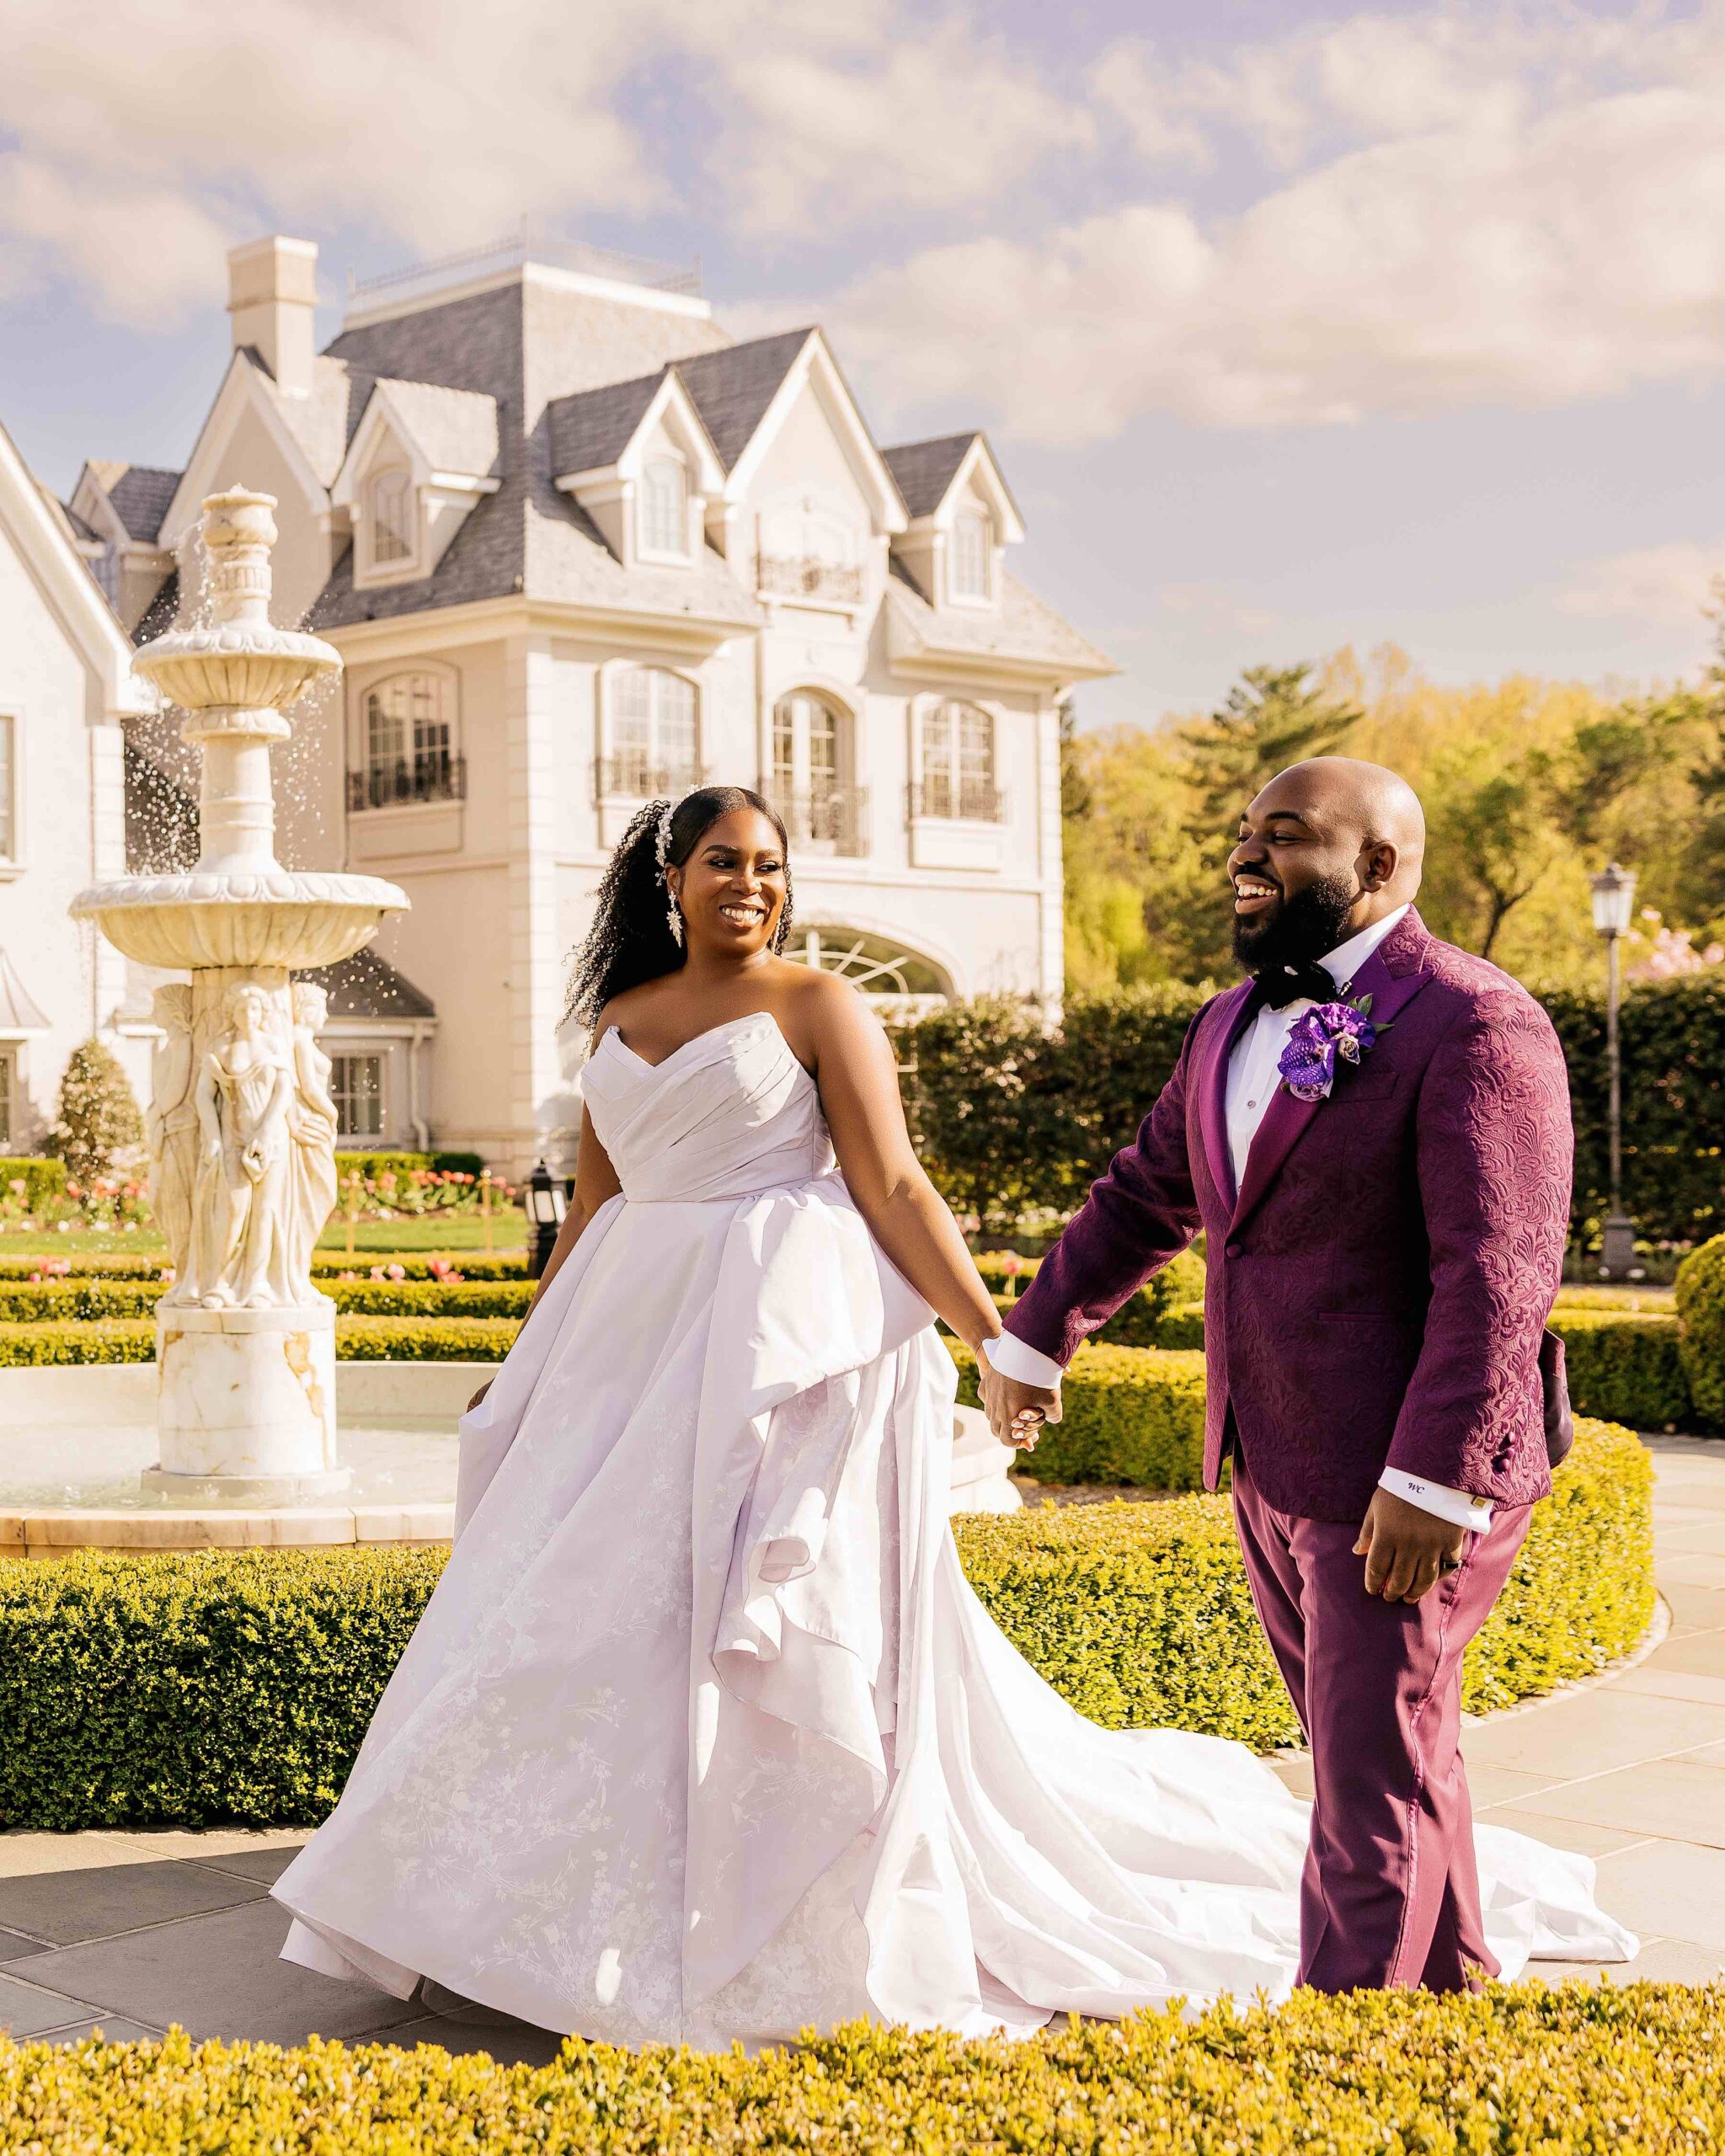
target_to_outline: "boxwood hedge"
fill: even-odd
[[[1189,2018],[1177,2005],[1113,2024],[1065,2020],[1026,2041],[975,2040],[858,2023],[751,2057],[651,2046],[635,2052],[570,2039],[548,2067],[510,2066],[431,2045],[195,2043],[180,2031],[151,2044],[0,2042],[0,2147],[34,2152],[122,2148],[152,2156],[196,2148],[239,2156],[368,2156],[373,2151],[531,2156],[548,2151],[707,2156],[712,2152],[832,2150],[858,2156],[965,2151],[978,2156],[1080,2156],[1080,2152],[1255,2156],[1511,2156],[1514,2151],[1567,2156],[1708,2156],[1725,2141],[1725,2085],[1718,2071],[1725,1986],[1529,1982],[1467,1997],[1407,1990],[1329,1996],[1302,1990],[1281,2006],[1223,2001]]]
[[[446,1560],[440,1549],[348,1548],[306,1551],[74,1556],[51,1562],[0,1565],[0,1826],[45,1829],[316,1822],[334,1804],[379,1695]],[[953,1523],[959,1553],[977,1593],[1022,1652],[1083,1712],[1108,1726],[1180,1726],[1265,1747],[1293,1738],[1295,1727],[1252,1608],[1225,1498],[1193,1495],[1163,1502],[1034,1508],[1017,1516],[965,1516]],[[1632,1433],[1585,1421],[1551,1502],[1540,1507],[1505,1594],[1468,1652],[1463,1697],[1472,1708],[1494,1707],[1594,1671],[1631,1649],[1653,1609],[1650,1460]]]
[[[359,1315],[337,1317],[337,1358],[350,1360],[502,1360],[521,1326],[517,1317],[466,1315],[415,1318]],[[156,1326],[152,1317],[83,1321],[0,1323],[0,1367],[152,1362],[155,1358]]]
[[[1675,1300],[1681,1331],[1681,1353],[1690,1389],[1699,1419],[1710,1429],[1725,1429],[1725,1234],[1712,1238],[1684,1259],[1676,1275]]]
[[[1086,1343],[1073,1358],[1062,1386],[1062,1421],[1047,1430],[1033,1450],[1021,1455],[1020,1472],[1043,1482],[1137,1486],[1171,1491],[1193,1490],[1201,1486],[1204,1416],[1204,1359],[1202,1354]],[[948,1342],[960,1373],[959,1398],[968,1405],[978,1404],[975,1359],[962,1342]]]

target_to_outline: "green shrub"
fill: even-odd
[[[525,1316],[537,1283],[529,1278],[446,1283],[434,1280],[376,1281],[367,1278],[345,1282],[324,1278],[319,1290],[328,1296],[343,1313],[367,1315],[507,1317],[518,1322]]]
[[[1644,1429],[1665,1429],[1690,1418],[1690,1392],[1682,1359],[1680,1330],[1675,1315],[1560,1307],[1552,1312],[1550,1326],[1565,1340],[1570,1397],[1575,1411]]]
[[[372,1181],[382,1173],[391,1173],[399,1177],[425,1170],[439,1173],[462,1173],[478,1177],[486,1165],[481,1154],[467,1151],[360,1151],[342,1148],[337,1154],[338,1172],[344,1177],[355,1171]]]
[[[1154,1345],[1171,1350],[1201,1350],[1204,1344],[1204,1302],[1199,1299],[1176,1305],[1164,1315],[1158,1325]]]
[[[1146,1486],[1173,1491],[1194,1490],[1201,1485],[1204,1409],[1204,1364],[1201,1355],[1087,1343],[1075,1355],[1062,1386],[1063,1420],[1047,1430],[1033,1451],[1020,1457],[1019,1471],[1043,1482]],[[975,1360],[963,1342],[948,1342],[960,1373],[960,1400],[977,1405]]]
[[[1685,1258],[1676,1274],[1675,1304],[1680,1326],[1681,1354],[1692,1398],[1700,1419],[1711,1429],[1725,1429],[1725,1235],[1717,1235]]]
[[[442,1550],[347,1550],[136,1556],[86,1553],[44,1564],[0,1563],[0,1827],[43,1828],[313,1823],[338,1795],[382,1689],[441,1572]],[[1165,1502],[1036,1508],[1014,1517],[968,1516],[953,1523],[960,1556],[981,1600],[1033,1666],[1089,1717],[1108,1726],[1180,1726],[1266,1748],[1297,1733],[1252,1605],[1226,1498],[1194,1496]],[[1629,1651],[1645,1629],[1653,1608],[1650,1460],[1632,1433],[1585,1421],[1551,1502],[1539,1507],[1507,1590],[1467,1655],[1463,1698],[1473,1710],[1497,1706],[1596,1670]]]
[[[434,1280],[433,1260],[437,1253],[361,1250],[350,1257],[338,1251],[322,1250],[314,1253],[311,1267],[312,1278],[327,1286],[344,1273],[355,1273],[362,1280],[369,1279],[373,1270],[385,1270],[398,1265],[408,1280]],[[460,1273],[465,1282],[491,1282],[531,1279],[526,1255],[497,1256],[462,1251],[446,1255],[441,1262]]]
[[[0,1283],[0,1323],[138,1317],[150,1315],[167,1288],[160,1278],[103,1279],[88,1276],[67,1276],[33,1283]]]
[[[445,1360],[502,1361],[521,1326],[515,1317],[469,1315],[419,1318],[358,1315],[337,1317],[336,1350],[339,1359],[405,1361]],[[0,1324],[0,1367],[145,1363],[155,1359],[155,1322],[149,1318]]]
[[[0,1156],[0,1190],[21,1198],[27,1210],[32,1211],[43,1203],[63,1196],[67,1174],[64,1162],[50,1155]],[[11,1191],[11,1185],[21,1182],[24,1187],[21,1193]]]
[[[1191,1299],[1202,1299],[1205,1278],[1204,1260],[1190,1250],[1179,1254],[1156,1274],[1092,1337],[1095,1342],[1125,1346],[1144,1347],[1169,1344],[1159,1338],[1161,1324],[1172,1309]],[[1039,1271],[1040,1259],[1018,1257],[1016,1292],[1008,1294],[1003,1285],[1012,1280],[1012,1253],[993,1251],[977,1255],[975,1263],[985,1281],[998,1290],[993,1299],[1005,1314]]]
[[[68,1179],[84,1186],[110,1173],[117,1153],[143,1144],[142,1118],[124,1070],[112,1049],[93,1037],[74,1049],[65,1067],[59,1090],[56,1119],[47,1139],[51,1151],[63,1163]]]

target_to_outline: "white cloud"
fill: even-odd
[[[1233,588],[1220,583],[1199,581],[1163,584],[1154,595],[1160,611],[1174,616],[1204,637],[1254,637],[1268,635],[1282,625],[1284,618],[1279,611],[1249,600]]]
[[[1712,545],[1674,542],[1578,563],[1554,600],[1561,612],[1613,621],[1699,626],[1720,598],[1720,579],[1725,576],[1725,540]]]

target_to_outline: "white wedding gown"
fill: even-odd
[[[1063,2011],[1110,2017],[1173,1997],[1285,1993],[1294,1981],[1307,1811],[1249,1751],[1179,1731],[1107,1732],[1081,1718],[1017,1655],[969,1589],[946,1521],[955,1373],[923,1304],[875,1246],[835,1168],[814,1085],[764,1013],[714,1027],[654,1067],[608,1033],[585,1072],[586,1102],[624,1188],[590,1224],[462,1433],[457,1541],[446,1571],[381,1702],[339,1806],[273,1889],[295,1918],[285,1953],[315,1968],[409,1993],[420,1977],[547,2029],[620,2043],[760,2044],[857,2015],[969,2033],[1034,2029]],[[1530,1957],[1626,1959],[1636,1942],[1594,1905],[1591,1863],[1499,1830],[1477,1830],[1487,1934],[1510,1976]]]

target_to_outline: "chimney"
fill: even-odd
[[[317,250],[316,243],[273,235],[233,249],[227,254],[233,349],[252,346],[262,359],[282,392],[297,397],[309,394],[312,375]]]

